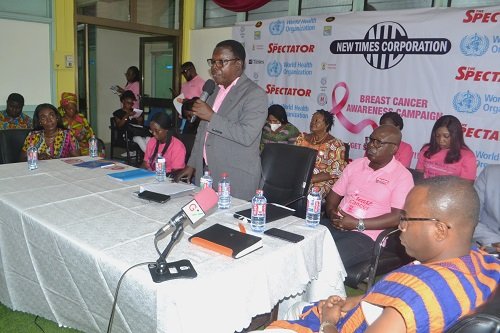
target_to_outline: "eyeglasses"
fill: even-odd
[[[207,59],[207,64],[211,67],[215,65],[219,68],[225,67],[230,61],[234,61],[241,60],[238,58],[234,58],[232,59],[223,59],[221,60]]]
[[[382,141],[374,138],[370,136],[371,137],[365,137],[365,144],[367,145],[371,143],[372,143],[375,148],[379,148],[383,145],[390,144],[397,145],[397,143],[386,141]]]
[[[418,217],[412,217],[400,216],[400,221],[399,226],[398,226],[400,230],[405,229],[407,228],[408,224],[408,222],[418,221],[423,222],[429,221],[432,222],[441,222],[440,220],[436,218]],[[445,223],[448,229],[452,229],[450,228],[452,227]]]
[[[181,73],[186,73],[191,69],[189,68],[185,69],[183,69],[182,68]]]

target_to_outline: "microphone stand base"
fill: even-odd
[[[164,261],[157,263],[148,265],[152,279],[156,283],[160,283],[168,280],[184,278],[193,278],[197,277],[197,273],[189,260],[185,259],[174,262],[168,263]]]

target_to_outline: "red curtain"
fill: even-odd
[[[271,0],[213,0],[214,3],[227,10],[238,12],[245,12],[253,10],[258,8],[269,2]]]

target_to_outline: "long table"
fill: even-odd
[[[123,272],[135,264],[155,261],[158,257],[153,242],[155,232],[186,203],[193,198],[189,195],[174,198],[166,204],[151,203],[138,198],[134,193],[141,183],[153,182],[153,177],[124,183],[106,175],[116,170],[79,168],[62,160],[39,161],[39,169],[29,172],[25,163],[0,165],[0,302],[13,309],[39,315],[54,321],[61,325],[75,328],[85,332],[105,332],[107,326],[118,281]],[[153,283],[146,265],[131,269],[123,280],[119,294],[112,332],[215,332],[219,333],[240,331],[249,325],[253,316],[268,312],[279,302],[290,298],[314,301],[334,293],[345,294],[343,283],[345,272],[333,240],[325,227],[308,228],[300,218],[292,217],[269,223],[268,227],[282,228],[305,236],[304,240],[296,244],[263,235],[264,248],[236,260],[188,243],[189,236],[215,223],[220,223],[236,229],[238,221],[232,217],[232,212],[249,207],[249,203],[234,199],[230,210],[214,210],[200,225],[186,226],[184,234],[172,249],[166,261],[189,259],[198,273],[196,278]],[[158,243],[161,250],[165,248],[168,237]]]

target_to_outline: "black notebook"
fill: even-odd
[[[293,215],[295,212],[295,210],[281,205],[272,203],[268,203],[266,206],[266,223],[267,223],[286,217]],[[242,219],[247,220],[248,223],[251,218],[251,207],[250,209],[242,210],[234,213],[234,217],[241,220]]]
[[[199,232],[190,237],[189,240],[192,243],[203,247],[237,259],[242,257],[262,247],[262,238],[235,230],[220,224],[215,224]]]

